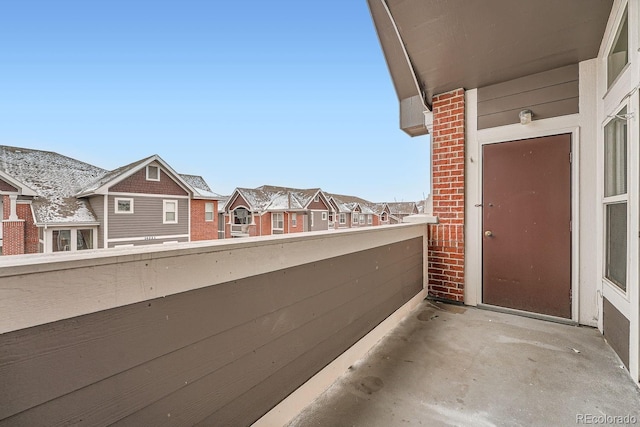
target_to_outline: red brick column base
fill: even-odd
[[[459,302],[464,302],[464,226],[465,134],[464,130],[465,118],[464,89],[458,89],[450,92],[434,96],[433,101],[433,128],[431,138],[432,147],[433,213],[439,220],[439,224],[429,225],[429,247],[428,262],[429,296]]]
[[[5,219],[2,223],[3,231],[3,246],[2,250],[3,255],[20,255],[25,253],[25,220],[19,220],[11,221]]]

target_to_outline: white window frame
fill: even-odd
[[[361,213],[359,215],[359,224],[365,224],[365,214]]]
[[[373,221],[372,220],[372,216],[373,215],[369,214],[367,216],[367,224],[371,225]]]
[[[205,222],[213,222],[215,218],[214,206],[214,202],[205,202]],[[207,219],[208,214],[211,214],[211,219]]]
[[[353,211],[351,215],[352,216],[351,219],[352,219],[351,223],[353,224],[357,224],[358,222],[358,212]]]
[[[284,231],[284,213],[280,212],[273,212],[272,215],[272,230],[283,231]],[[281,223],[281,227],[276,226],[276,222],[277,222],[279,226]]]
[[[309,212],[310,218],[310,226],[313,227],[314,227],[314,214],[311,210],[311,212]]]
[[[170,199],[172,200],[163,200],[163,224],[177,224],[178,222],[178,210],[179,206],[178,204],[178,200],[174,199]],[[171,203],[175,205],[175,209],[174,213],[175,215],[174,220],[167,220],[167,213],[172,211],[167,210],[167,204]]]
[[[346,224],[346,213],[339,213],[338,216],[339,220],[339,224]]]
[[[323,211],[321,215],[322,215],[322,221],[326,221],[327,219],[327,212],[325,212]]]
[[[146,180],[149,181],[154,181],[159,182],[160,180],[160,167],[157,165],[147,165],[146,168]],[[151,168],[155,168],[157,171],[157,178],[153,178],[151,177],[149,172]]]
[[[131,198],[116,197],[115,199],[114,197],[114,213],[117,214],[133,214],[134,212],[134,200],[135,199]],[[130,210],[126,211],[121,211],[118,209],[120,201],[124,201],[129,202],[130,206]]]
[[[292,227],[297,227],[297,212],[296,214],[295,212],[291,214],[291,221]]]
[[[69,250],[74,252],[79,250],[77,246],[78,230],[89,230],[91,234],[92,247],[83,250],[93,250],[98,248],[97,243],[97,228],[94,226],[79,226],[77,227],[52,227],[44,231],[44,241],[42,241],[44,250],[47,253],[53,253],[54,238],[53,237],[54,231],[64,231],[66,230],[70,232]],[[64,251],[55,251],[58,252],[66,252]]]

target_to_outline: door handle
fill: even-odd
[[[493,235],[492,231],[488,230],[484,232],[484,235],[487,237],[492,237]]]

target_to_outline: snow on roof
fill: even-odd
[[[315,195],[322,190],[318,188],[312,189],[299,189],[266,185],[264,185],[254,189],[244,188],[237,188],[236,190],[250,206],[248,206],[251,210],[260,211],[271,211],[300,210],[305,209]]]
[[[145,162],[155,156],[149,156],[149,157],[139,160],[124,166],[118,168],[108,172],[95,181],[91,183],[87,186],[82,188],[77,194],[87,194],[91,193],[101,187],[105,184],[122,174],[135,168],[141,164]]]
[[[75,194],[82,188],[88,185],[104,175],[107,171],[95,166],[52,152],[5,146],[0,146],[0,169],[5,173],[33,189],[37,194],[32,203],[33,211],[37,223],[97,222],[96,217],[87,201],[76,199]]]
[[[221,199],[222,196],[212,191],[202,176],[185,174],[179,174],[182,179],[193,188],[195,192],[194,196],[197,197],[216,199]]]
[[[414,202],[388,202],[387,204],[389,207],[391,214],[410,214],[414,213],[417,209],[417,204]]]
[[[336,204],[340,212],[350,213],[359,206],[362,213],[367,214],[374,214],[378,213],[376,208],[376,204],[364,199],[354,196],[335,194],[325,193],[327,197],[332,198]]]

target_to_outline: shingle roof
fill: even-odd
[[[97,219],[88,202],[76,198],[75,194],[82,188],[90,184],[106,174],[107,170],[53,152],[6,146],[0,146],[0,169],[8,175],[27,185],[37,193],[32,203],[33,212],[37,223],[97,222]]]
[[[188,184],[192,187],[195,192],[194,196],[199,197],[215,199],[221,200],[222,196],[212,191],[202,176],[185,174],[180,174],[180,177]]]
[[[355,196],[343,195],[337,194],[325,193],[326,196],[333,199],[337,206],[340,213],[341,212],[350,213],[358,206],[360,206],[361,212],[365,214],[377,214],[376,204],[364,199]]]
[[[271,211],[300,210],[305,209],[315,195],[322,190],[318,188],[312,189],[299,189],[266,185],[254,189],[246,188],[237,188],[236,190],[250,206],[249,209],[257,211]]]
[[[417,206],[415,202],[387,202],[388,205],[392,214],[410,214],[415,213],[415,209],[417,209]]]

